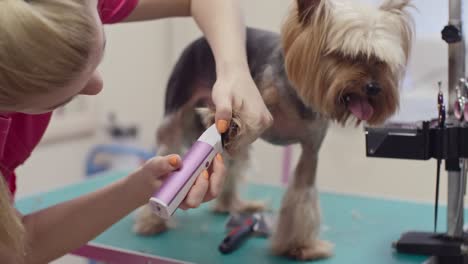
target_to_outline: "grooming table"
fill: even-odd
[[[270,263],[274,264],[291,263],[302,263],[283,258],[271,256],[268,251],[268,240],[260,237],[250,238],[236,251],[229,255],[222,255],[217,249],[225,234],[224,224],[227,216],[214,214],[209,211],[210,203],[206,203],[199,208],[188,211],[177,210],[178,228],[157,236],[147,237],[138,236],[132,233],[133,213],[121,220],[87,245],[77,250],[72,254],[110,263],[145,263],[198,263],[202,264],[219,263],[227,264],[250,263]],[[355,263],[383,264],[416,263],[423,263],[427,257],[396,254],[391,247],[393,241],[397,240],[402,233],[409,230],[425,230],[430,231],[433,226],[433,205],[326,193],[320,195],[323,218],[321,237],[335,243],[335,256],[326,260],[306,263],[334,264]],[[126,172],[111,172],[95,178],[50,192],[27,197],[17,201],[17,208],[24,213],[35,211],[98,189],[126,175]],[[273,209],[277,210],[284,190],[280,187],[250,184],[244,192],[244,197],[271,202]],[[445,230],[445,219],[441,218],[439,230]],[[447,215],[443,206],[439,216]]]

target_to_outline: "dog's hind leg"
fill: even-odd
[[[225,154],[226,176],[226,180],[222,190],[219,196],[216,200],[213,210],[218,213],[254,212],[265,210],[265,203],[258,201],[249,201],[241,199],[239,190],[241,182],[247,171],[249,160],[249,149],[247,148],[237,153],[233,158]]]
[[[272,249],[275,254],[284,255],[298,259],[306,260],[326,258],[332,256],[333,247],[331,243],[319,240],[320,214],[318,191],[315,184],[319,148],[323,137],[312,144],[302,144],[302,153],[295,171],[295,176],[288,188],[283,198],[276,228],[272,237]]]

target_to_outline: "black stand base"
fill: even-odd
[[[451,263],[456,264],[468,264],[468,257],[466,256],[460,256],[458,257],[441,257],[435,258],[433,262],[428,264],[447,264]]]
[[[468,235],[466,232],[463,238],[452,238],[442,234],[419,232],[409,232],[402,235],[400,239],[393,245],[396,250],[401,253],[434,256],[431,260],[430,264],[468,264],[468,258],[467,254],[468,249],[466,249],[464,244],[468,241]]]
[[[431,258],[424,262],[423,264],[468,264],[468,259],[465,257],[431,257]]]
[[[367,157],[392,158],[418,160],[428,160],[432,158],[445,161],[446,169],[450,171],[459,171],[459,158],[468,158],[468,148],[463,146],[468,146],[468,124],[461,124],[457,121],[449,121],[443,129],[437,126],[437,119],[420,123],[390,123],[385,126],[377,128],[366,128],[366,151]],[[409,232],[404,234],[393,246],[398,252],[409,254],[433,256],[429,264],[468,264],[468,234],[464,234],[463,238],[451,238],[444,234],[417,232]]]
[[[458,160],[461,158],[468,158],[468,148],[459,146],[468,146],[468,124],[461,124],[457,121],[447,122],[446,127],[442,128],[438,127],[436,121],[427,121],[415,123],[390,123],[384,126],[376,128],[366,127],[366,157],[389,158],[416,160],[428,160],[432,158],[444,160]]]

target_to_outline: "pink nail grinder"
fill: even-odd
[[[223,150],[222,143],[222,137],[217,130],[215,125],[212,125],[202,134],[185,155],[182,160],[182,167],[178,170],[170,174],[159,190],[152,197],[149,202],[153,212],[163,219],[168,219],[175,211],[184,199],[197,178],[203,170],[208,169],[214,157]]]

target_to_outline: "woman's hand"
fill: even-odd
[[[229,127],[233,111],[239,116],[240,120],[247,129],[239,140],[239,145],[252,143],[272,124],[273,120],[253,80],[249,70],[246,47],[246,28],[241,10],[241,1],[229,0],[222,1],[216,0],[205,0],[203,1],[191,1],[191,14],[206,38],[212,50],[216,64],[216,73],[217,79],[212,94],[216,110],[215,117],[218,131],[223,134]]]
[[[140,190],[141,195],[140,199],[142,204],[147,203],[150,198],[161,186],[163,182],[168,176],[172,172],[180,168],[182,164],[180,157],[177,155],[170,155],[162,157],[156,157],[149,160],[135,173],[130,176],[128,180],[129,189]],[[203,202],[210,201],[218,196],[224,183],[225,171],[223,160],[220,154],[218,154],[213,161],[212,165],[208,171],[203,171],[198,177],[179,208],[183,209],[196,208]]]
[[[217,79],[212,95],[216,108],[216,120],[219,133],[224,133],[228,128],[232,118],[232,112],[236,113],[247,129],[238,142],[239,146],[252,143],[272,124],[273,120],[250,74],[247,60],[246,47],[246,27],[241,8],[241,1],[231,0],[140,0],[136,9],[125,21],[137,21],[157,19],[167,17],[187,16],[191,15],[207,40],[215,58]]]
[[[208,170],[203,172],[197,179],[194,186],[190,190],[182,204],[178,207],[184,210],[197,207],[203,202],[207,202],[217,198],[221,191],[222,190],[225,178],[225,169],[222,156],[218,153],[216,157],[213,161],[212,164]]]
[[[262,98],[246,66],[241,68],[227,71],[219,75],[217,80],[213,88],[212,96],[216,109],[215,117],[217,128],[220,133],[226,132],[232,119],[232,113],[235,112],[245,128],[242,138],[239,138],[238,145],[243,146],[249,144],[256,140],[272,123],[273,119]]]
[[[156,157],[148,161],[138,170],[126,177],[95,191],[53,206],[23,216],[22,220],[26,230],[26,236],[28,240],[28,253],[26,256],[26,263],[48,263],[57,258],[64,255],[86,243],[104,231],[112,225],[142,205],[147,204],[149,199],[161,185],[164,178],[182,165],[179,156],[172,155],[164,157]],[[180,207],[185,208],[191,208],[198,207],[202,202],[211,200],[219,194],[224,181],[225,169],[221,158],[217,157],[214,161],[209,178],[205,172],[199,177]],[[0,246],[0,261],[10,254],[4,253]]]

